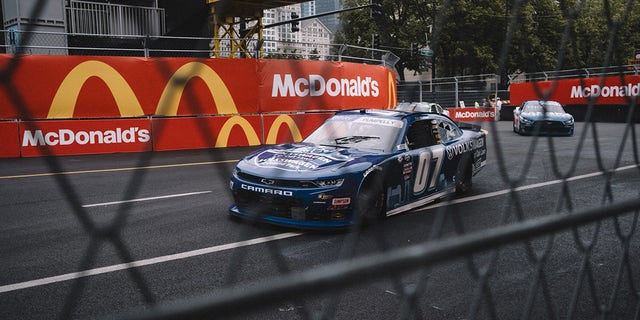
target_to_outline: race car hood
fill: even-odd
[[[524,112],[520,115],[528,119],[533,120],[545,120],[566,121],[572,119],[571,115],[567,113],[557,113],[549,112],[545,113],[539,112]]]
[[[342,148],[299,143],[279,145],[259,150],[243,159],[238,165],[238,170],[260,176],[296,179],[300,179],[301,175],[310,179],[336,175],[359,170],[366,170],[371,164],[368,159],[372,153],[350,148]]]

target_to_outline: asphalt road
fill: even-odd
[[[140,312],[155,305],[180,304],[220,293],[231,286],[256,286],[290,272],[306,271],[332,263],[345,256],[362,256],[412,245],[436,238],[448,238],[460,233],[478,232],[509,223],[554,214],[600,207],[608,203],[638,198],[640,190],[640,170],[635,165],[633,143],[621,123],[598,123],[596,144],[593,129],[577,123],[574,137],[539,138],[514,135],[509,122],[488,124],[488,165],[475,177],[472,192],[454,203],[442,202],[385,220],[383,224],[366,228],[357,238],[347,232],[304,232],[239,222],[229,218],[226,210],[232,201],[228,189],[228,178],[235,161],[254,147],[156,153],[95,155],[48,158],[0,159],[0,319],[109,318]],[[531,318],[548,318],[550,310],[564,318],[573,295],[577,292],[577,317],[593,318],[596,306],[614,301],[613,318],[629,318],[640,303],[629,292],[640,288],[640,232],[632,214],[618,220],[623,234],[630,234],[628,260],[621,260],[622,243],[612,220],[579,229],[577,238],[569,231],[556,234],[554,238],[540,237],[529,243],[505,244],[494,260],[492,252],[475,255],[472,260],[456,259],[419,272],[400,275],[389,269],[390,278],[372,281],[328,295],[314,296],[267,306],[249,315],[238,309],[237,319],[300,319],[321,312],[333,319],[399,319],[405,298],[403,291],[414,289],[426,279],[426,290],[421,290],[411,305],[419,318],[464,319],[478,302],[477,318],[489,318],[492,312],[502,319],[513,319],[527,313],[527,299],[532,297]],[[580,277],[580,270],[585,260],[593,280],[592,285]],[[579,249],[577,242],[594,243],[588,255]],[[608,181],[599,171],[619,168]],[[540,269],[532,256],[545,258]],[[560,177],[574,177],[563,187]],[[481,277],[482,270],[490,270],[490,274]],[[520,188],[509,192],[509,185]]]

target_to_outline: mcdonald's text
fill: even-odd
[[[326,95],[333,97],[339,96],[348,97],[378,97],[380,93],[378,81],[374,80],[370,77],[366,77],[363,79],[359,76],[354,79],[344,78],[340,79],[336,78],[330,78],[326,79],[321,75],[315,74],[311,74],[307,77],[303,77],[297,78],[294,82],[292,74],[274,74],[273,78],[272,97],[291,97],[295,96],[300,97],[304,97],[308,96],[315,97]]]
[[[75,131],[68,129],[61,129],[54,131],[44,132],[41,130],[25,130],[22,141],[22,146],[44,146],[69,145],[76,144],[80,145],[93,144],[115,144],[122,143],[149,142],[151,137],[149,130],[136,127],[132,127],[127,129],[117,128],[114,130],[98,131]]]
[[[496,117],[496,108],[454,108],[449,110],[451,118],[457,121],[464,121],[468,122],[479,121],[494,121]]]
[[[18,129],[19,133],[20,155],[24,157],[50,155],[95,154],[122,152],[143,152],[153,150],[151,124],[148,118],[135,118],[131,119],[114,119],[52,120],[38,120],[21,122]]]

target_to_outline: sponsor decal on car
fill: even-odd
[[[351,198],[336,198],[332,199],[332,205],[337,206],[343,205],[347,205],[351,203]]]
[[[484,147],[484,141],[482,138],[478,138],[464,142],[457,143],[446,147],[447,158],[450,160],[454,158],[455,156]]]
[[[345,161],[349,159],[349,157],[323,148],[310,147],[308,148],[300,148],[295,151],[281,150],[268,150],[259,154],[255,157],[254,162],[257,166],[269,168],[279,168],[285,170],[297,171],[300,170],[314,170],[323,165],[329,164],[334,161]]]
[[[294,195],[292,191],[261,187],[244,184],[241,184],[241,189],[248,191],[274,195],[278,195],[290,197]]]
[[[399,120],[387,119],[382,118],[366,117],[359,117],[353,122],[361,123],[379,125],[393,127],[398,128],[402,128],[403,124],[403,122]]]

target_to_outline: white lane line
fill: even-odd
[[[471,196],[459,199],[455,199],[450,201],[442,202],[416,209],[417,210],[423,210],[436,208],[449,205],[462,203],[484,199],[504,195],[510,193],[512,189],[505,189],[480,195]],[[545,187],[562,183],[562,179],[553,180],[519,187],[514,189],[515,192]],[[570,177],[565,180],[569,181],[575,181],[604,175],[604,172],[600,171],[582,175]],[[638,168],[640,167],[640,165],[635,164],[617,168],[613,170],[615,172]]]
[[[212,253],[248,246],[265,243],[298,236],[304,233],[289,232],[274,235],[221,245],[158,257],[103,267],[60,275],[13,284],[0,286],[0,293],[2,293],[29,288],[81,278],[119,271],[125,270],[133,268],[179,260]]]
[[[55,172],[49,173],[29,174],[6,176],[0,176],[0,179],[16,179],[34,177],[56,176],[59,175],[72,175],[94,173],[114,172],[131,171],[139,170],[156,169],[161,169],[182,167],[209,165],[238,162],[237,158],[236,160],[227,160],[191,163],[172,164],[164,165],[159,165],[136,167],[115,168],[107,169],[84,170],[82,171],[73,171]]]
[[[187,193],[167,195],[161,196],[142,198],[126,200],[101,203],[91,204],[81,206],[87,208],[113,205],[125,203],[147,201],[164,199],[189,196],[209,193],[213,191],[203,191]]]

